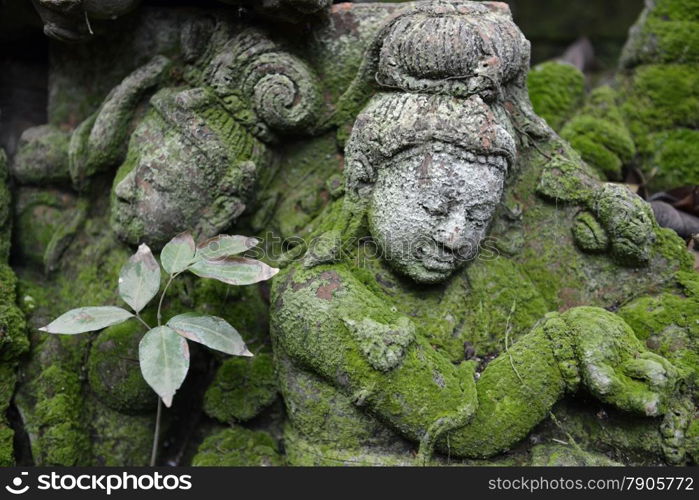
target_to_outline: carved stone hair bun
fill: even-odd
[[[459,96],[477,93],[485,88],[496,88],[511,81],[528,69],[530,45],[511,18],[507,8],[496,8],[471,2],[438,2],[422,6],[396,18],[386,29],[379,51],[376,78],[379,85],[410,91],[442,93]]]

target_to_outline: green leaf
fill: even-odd
[[[114,306],[102,306],[98,307],[85,307],[74,309],[65,313],[48,325],[38,330],[56,334],[75,334],[98,330],[120,323],[134,316],[130,311]]]
[[[163,267],[168,274],[174,274],[185,270],[190,263],[194,260],[196,250],[196,246],[193,238],[190,232],[183,232],[175,237],[163,247],[160,256],[161,262]]]
[[[198,276],[206,278],[213,278],[228,284],[235,285],[244,285],[251,284],[266,280],[274,276],[280,270],[271,267],[260,261],[242,257],[228,257],[228,258],[216,260],[201,260],[192,265],[189,270]]]
[[[256,246],[259,242],[256,238],[237,235],[218,235],[199,244],[197,248],[197,260],[203,259],[210,260],[216,260],[238,254],[246,251]]]
[[[223,319],[215,316],[203,316],[190,313],[186,313],[173,317],[168,321],[167,325],[186,338],[205,345],[210,348],[218,350],[228,354],[242,356],[252,356],[237,330]]]
[[[122,299],[136,312],[140,312],[157,293],[160,287],[160,283],[161,273],[160,268],[149,247],[145,244],[141,244],[136,252],[122,268],[119,277],[119,293]]]
[[[187,341],[168,326],[159,326],[148,331],[141,340],[139,346],[139,359],[141,371],[144,378],[163,401],[167,407],[171,407],[173,396],[183,383],[189,368],[189,352]]]

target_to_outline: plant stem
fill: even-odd
[[[150,330],[151,328],[142,318],[140,315],[140,313],[137,313],[135,317],[148,329],[146,330]]]
[[[163,301],[167,291],[174,279],[179,273],[174,274],[170,275],[169,279],[161,294],[158,306],[157,312],[157,316],[158,326],[162,326],[161,313]]]
[[[151,467],[155,466],[157,458],[158,444],[160,427],[162,407],[162,401],[160,397],[158,398],[156,420],[154,434],[151,456],[150,463]]]
[[[162,405],[162,401],[160,397],[158,397],[156,419],[151,456],[150,465],[151,467],[155,465],[157,458],[159,434],[161,421]],[[157,312],[157,316],[158,326],[162,326],[162,306],[164,298],[170,286],[174,279],[179,273],[175,273],[170,275],[169,279],[161,294],[158,305]],[[142,322],[148,326],[139,316],[137,316]]]

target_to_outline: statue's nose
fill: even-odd
[[[115,194],[120,200],[128,202],[132,202],[134,200],[135,190],[135,169],[130,172],[116,185],[115,190]]]
[[[454,252],[462,248],[466,243],[465,231],[463,215],[452,211],[446,219],[442,221],[436,229],[434,237],[435,241]]]

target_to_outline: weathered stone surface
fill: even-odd
[[[689,266],[680,244],[657,227],[647,206],[629,192],[599,182],[574,152],[531,112],[524,87],[528,46],[500,6],[455,2],[417,5],[389,21],[374,40],[355,82],[341,101],[356,106],[368,92],[360,87],[376,85],[378,92],[357,116],[345,153],[346,193],[314,222],[319,243],[308,248],[313,257],[290,265],[274,284],[272,330],[285,400],[291,421],[286,440],[291,463],[413,463],[410,449],[418,451],[418,460],[429,460],[434,448],[453,457],[485,458],[508,450],[546,416],[556,401],[581,387],[623,411],[652,417],[669,414],[680,369],[643,346],[623,319],[603,309],[626,295],[625,285],[636,286],[636,294],[653,293],[666,277]],[[596,256],[578,252],[572,241],[573,218],[581,206],[588,208],[608,242],[608,252]],[[417,39],[438,39],[461,26],[478,26],[488,38],[450,38],[449,57],[463,50],[468,56],[451,65],[440,44],[419,44]],[[416,333],[399,351],[373,349],[374,338],[383,336],[387,346],[410,326]],[[478,365],[464,359],[464,341],[485,359],[500,351],[498,359]],[[524,239],[504,256],[497,247],[515,231],[524,231]],[[481,295],[479,287],[499,277],[493,296]],[[474,331],[467,329],[481,314],[491,318]],[[391,43],[399,26],[401,44]],[[493,322],[495,310],[502,310],[501,321]],[[322,407],[311,395],[324,394]],[[494,241],[489,245],[485,237],[489,228]],[[442,32],[431,24],[453,27]],[[371,235],[371,244],[357,243]],[[435,251],[424,249],[427,240]]]
[[[12,333],[0,343],[1,408],[13,400],[33,454],[23,461],[46,465],[145,465],[149,458],[156,398],[141,378],[135,352],[143,330],[135,320],[91,335],[49,336],[35,330],[74,306],[116,304],[117,273],[135,245],[145,241],[156,248],[180,231],[193,230],[199,238],[227,230],[264,239],[257,256],[285,268],[269,286],[234,287],[185,275],[176,280],[164,302],[168,316],[193,311],[220,316],[237,328],[255,357],[238,360],[192,346],[192,367],[172,409],[164,411],[162,463],[207,465],[474,464],[522,465],[683,464],[697,460],[699,435],[695,414],[699,376],[697,328],[699,282],[683,242],[657,225],[646,204],[626,188],[599,180],[616,178],[641,149],[637,125],[659,109],[670,122],[683,113],[666,104],[652,65],[637,66],[631,95],[651,96],[659,107],[632,120],[622,87],[596,89],[576,116],[582,91],[581,74],[549,64],[537,72],[549,124],[534,113],[526,90],[530,47],[503,4],[460,1],[335,4],[322,0],[282,0],[263,3],[234,1],[219,8],[143,7],[112,21],[88,17],[95,34],[79,45],[52,45],[48,124],[28,129],[11,163],[13,211],[0,209],[0,227],[6,234],[13,219],[12,262],[18,276],[0,273],[8,304],[0,301],[0,327]],[[82,35],[86,0],[73,13],[52,11],[58,25]],[[13,462],[12,430],[0,422],[0,462]],[[679,90],[691,93],[691,64],[666,66],[680,78]],[[30,325],[31,348],[17,372],[19,355],[28,350],[23,317]],[[156,321],[152,305],[142,312],[148,322]],[[673,145],[689,138],[672,131]],[[9,253],[9,236],[0,250]]]

